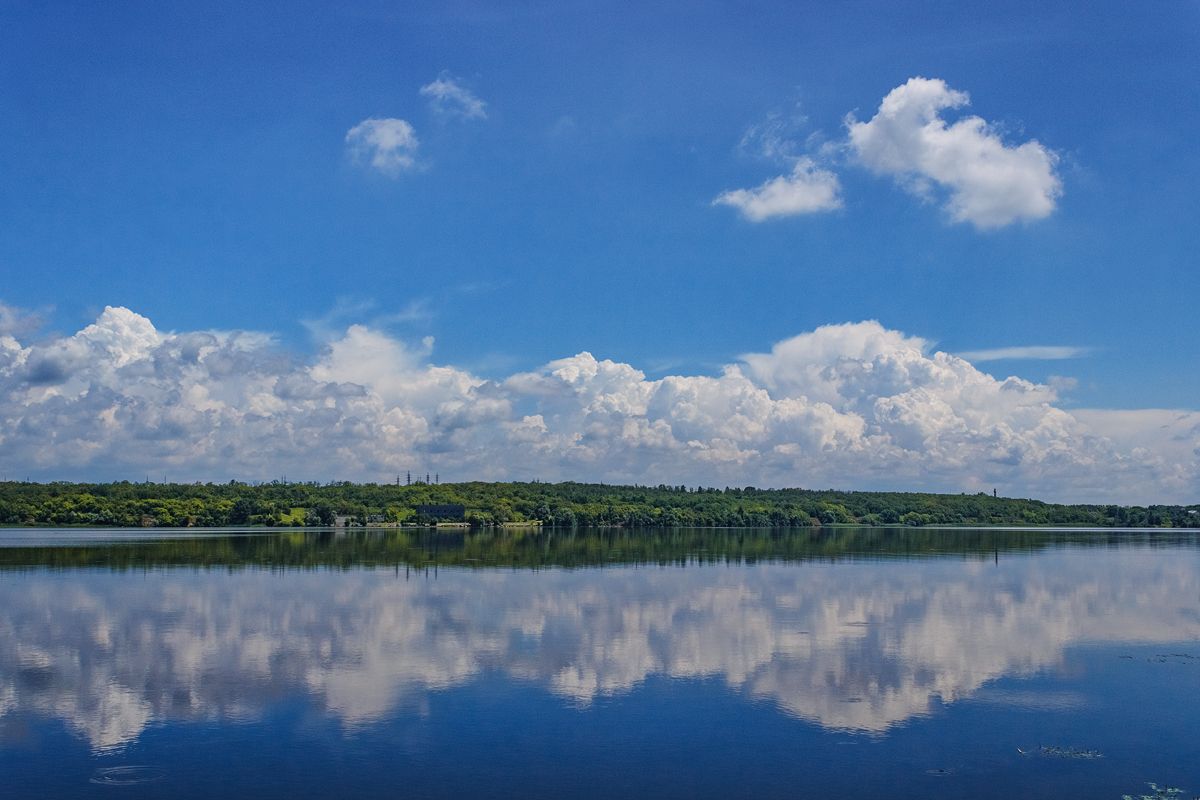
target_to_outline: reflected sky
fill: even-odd
[[[999,689],[996,681],[1062,670],[1071,647],[1200,641],[1200,561],[1194,547],[1117,549],[1056,548],[990,560],[956,557],[905,560],[514,570],[319,569],[306,571],[163,569],[142,572],[83,570],[0,572],[0,722],[29,717],[60,721],[97,753],[127,748],[157,722],[256,723],[284,700],[301,699],[350,733],[421,708],[430,695],[496,678],[532,688],[580,714],[605,698],[621,698],[652,679],[716,681],[736,696],[833,731],[880,736],[943,705],[967,701],[1030,708],[1070,708],[1084,701],[1077,692]]]

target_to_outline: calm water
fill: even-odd
[[[1200,796],[1200,537],[1185,533],[846,530],[826,532],[703,531],[478,535],[401,532],[226,534],[199,537],[80,531],[0,531],[0,795],[4,797],[679,797],[1112,798],[1153,793],[1149,781]]]

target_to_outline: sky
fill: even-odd
[[[0,479],[386,479],[399,471],[440,471],[445,477],[985,491],[1063,500],[1196,502],[1200,495],[1198,274],[1200,3],[647,3],[65,4],[0,3]]]

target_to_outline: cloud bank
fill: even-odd
[[[1055,170],[1057,155],[1033,139],[1017,146],[1006,145],[994,126],[977,116],[968,116],[949,124],[940,116],[943,111],[968,106],[969,94],[951,89],[943,80],[915,77],[888,93],[874,117],[865,123],[850,116],[847,121],[849,146],[860,162],[875,173],[894,177],[911,192],[922,197],[934,197],[939,189],[947,192],[946,209],[954,221],[970,223],[981,229],[1001,227],[1020,220],[1036,220],[1050,215],[1063,188]]]
[[[929,343],[872,321],[820,327],[728,364],[716,375],[679,375],[650,380],[634,366],[584,352],[502,378],[490,379],[431,361],[431,339],[416,347],[365,325],[351,325],[309,360],[283,353],[268,334],[243,331],[164,332],[130,309],[109,306],[95,322],[74,334],[25,345],[12,334],[0,335],[0,472],[10,477],[116,478],[166,474],[173,479],[330,479],[385,480],[406,469],[437,471],[449,479],[563,479],[698,484],[988,491],[997,486],[1004,494],[1064,500],[1193,502],[1200,493],[1200,413],[1154,410],[1068,412],[1059,407],[1055,388],[1012,377],[997,380],[962,358],[933,350]]]

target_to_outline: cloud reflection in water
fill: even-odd
[[[154,721],[256,721],[282,697],[302,695],[352,729],[421,704],[427,693],[463,685],[488,669],[537,685],[582,708],[598,697],[628,692],[648,677],[716,678],[747,697],[772,701],[783,711],[828,728],[878,733],[930,710],[932,704],[970,698],[1005,703],[1003,694],[979,690],[994,679],[1056,667],[1070,645],[1094,642],[1164,642],[1200,638],[1200,573],[1194,560],[1151,551],[1059,551],[999,562],[939,560],[524,571],[440,571],[437,577],[396,575],[390,570],[290,572],[165,570],[140,575],[92,571],[8,573],[0,583],[0,723],[22,713],[61,719],[98,750],[127,745]]]

